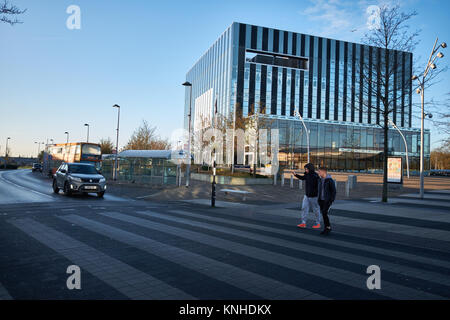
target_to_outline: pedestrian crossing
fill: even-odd
[[[296,229],[292,216],[281,215],[274,221],[274,214],[240,212],[235,209],[212,210],[186,207],[104,206],[82,210],[57,210],[45,216],[15,217],[7,218],[8,232],[12,237],[16,231],[26,235],[31,247],[37,242],[63,257],[123,296],[131,299],[321,299],[448,299],[450,295],[450,250],[417,247],[412,243],[399,243],[390,240],[389,235],[399,232],[400,222],[379,222],[388,225],[389,233],[377,228],[380,240],[366,239],[363,233],[347,234],[339,231],[339,225],[347,227],[353,225],[349,220],[368,224],[363,215],[346,218],[333,217],[336,229],[330,237],[320,237],[317,231]],[[366,283],[369,276],[365,271],[369,265],[378,265],[381,270],[381,290],[369,290]],[[15,299],[25,298],[14,288],[14,282],[0,277],[0,299],[3,291]],[[411,224],[405,237],[414,238],[414,234],[432,238],[425,229]],[[86,297],[95,299],[95,290],[90,294],[90,281],[81,283]],[[450,231],[444,228],[432,230],[448,240]],[[7,253],[2,260],[2,265],[9,262]],[[61,272],[65,273],[67,266],[61,265]]]
[[[19,229],[25,232],[30,236],[64,256],[70,260],[76,265],[97,277],[111,286],[117,289],[126,296],[132,299],[163,299],[169,296],[174,298],[183,299],[192,299],[193,297],[169,285],[118,260],[108,256],[89,246],[33,220],[28,218],[24,218],[10,222]]]

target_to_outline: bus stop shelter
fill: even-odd
[[[150,184],[171,184],[175,185],[177,180],[177,164],[184,155],[180,152],[172,150],[126,150],[118,153],[118,163],[117,180],[122,181],[127,181],[135,183]],[[115,158],[115,155],[103,155],[102,173],[107,177],[112,178]]]

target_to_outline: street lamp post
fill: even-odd
[[[83,125],[87,127],[87,141],[85,142],[89,142],[89,131],[90,127],[88,123],[86,123]]]
[[[66,134],[67,142],[68,144],[69,142],[69,132],[66,131],[64,134]]]
[[[188,126],[188,161],[186,167],[186,187],[189,187],[190,181],[190,175],[191,155],[191,123],[192,103],[192,83],[191,83],[187,81],[182,84],[182,85],[186,87],[190,87],[189,102]]]
[[[444,42],[437,46],[438,38],[436,40],[427,63],[425,70],[422,75],[419,76],[415,75],[412,77],[412,81],[417,80],[419,84],[419,88],[417,89],[417,93],[421,95],[421,134],[420,157],[420,198],[423,199],[424,197],[424,120],[425,116],[424,105],[424,94],[426,78],[431,68],[432,69],[436,69],[436,66],[434,62],[437,58],[442,58],[445,56],[440,52],[438,53],[439,48],[446,48],[447,44]]]
[[[39,159],[40,147],[41,144],[44,145],[46,144],[43,142],[36,142],[34,143],[38,145],[37,159]]]
[[[212,188],[211,197],[211,207],[215,207],[216,197],[216,152],[214,147],[213,152],[212,164],[213,174]]]
[[[406,140],[403,134],[399,128],[396,125],[389,117],[388,120],[394,128],[398,131],[402,138],[404,142],[406,154],[407,173],[408,180],[410,176],[409,173],[409,163],[408,152],[408,148]]]
[[[53,143],[53,139],[46,138],[48,139],[46,139],[45,148],[46,152],[48,152],[49,140]]]
[[[310,160],[310,147],[309,132],[306,126],[302,116],[301,115],[297,110],[295,110],[294,115],[298,116],[300,119],[304,127],[306,133],[307,143],[307,161],[309,164]]]
[[[5,168],[6,170],[7,160],[9,155],[8,150],[8,141],[12,138],[8,137],[7,137],[6,141],[5,154]]]
[[[117,178],[118,162],[118,150],[119,136],[119,132],[120,114],[120,106],[116,104],[114,104],[113,107],[118,109],[117,127],[116,132],[117,130],[116,143],[116,151],[114,169],[113,178],[114,182]]]

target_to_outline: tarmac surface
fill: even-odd
[[[318,231],[310,228],[312,221],[308,221],[308,229],[298,229],[299,203],[268,201],[262,205],[219,199],[216,208],[209,207],[209,198],[159,201],[145,200],[130,197],[131,192],[114,193],[114,188],[101,199],[94,196],[66,196],[53,194],[50,180],[26,170],[0,172],[0,299],[289,299],[450,299],[450,192],[445,190],[426,193],[426,199],[420,201],[415,194],[407,194],[391,199],[389,203],[380,203],[376,197],[356,200],[336,200],[330,215],[333,231],[329,236],[320,236]],[[81,289],[69,289],[67,268],[74,265],[81,269]],[[370,289],[367,285],[370,275],[367,271],[369,266],[379,266],[381,289]]]

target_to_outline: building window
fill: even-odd
[[[249,63],[278,66],[281,67],[297,69],[306,70],[308,69],[308,58],[303,58],[286,55],[266,52],[257,50],[247,49],[246,52],[245,61]]]

